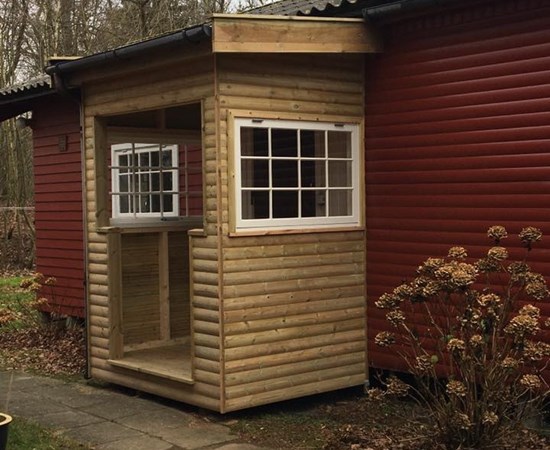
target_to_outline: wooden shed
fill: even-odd
[[[77,100],[59,95],[50,85],[50,77],[40,77],[20,85],[10,87],[0,91],[0,121],[15,117],[24,113],[32,112],[25,122],[31,127],[33,136],[33,164],[35,200],[35,259],[36,271],[48,277],[54,277],[56,281],[53,285],[45,286],[42,294],[49,299],[48,311],[57,314],[82,318],[85,314],[85,279],[81,152],[79,104]]]
[[[48,68],[59,92],[79,89],[82,99],[84,143],[86,238],[90,370],[91,376],[223,412],[364,383],[367,377],[365,330],[365,244],[363,178],[364,55],[380,48],[361,19],[329,19],[215,15],[212,23],[74,61],[59,63]]]

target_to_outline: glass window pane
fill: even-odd
[[[118,162],[118,166],[122,166],[123,167],[128,166],[128,155],[119,155]]]
[[[352,190],[329,190],[329,216],[348,216],[352,215]]]
[[[118,195],[119,203],[119,207],[120,213],[128,213],[130,212],[129,203],[129,196],[123,195],[119,196]]]
[[[271,130],[272,147],[272,157],[297,157],[298,146],[297,139],[298,131],[291,129],[275,129],[277,128]]]
[[[351,161],[328,161],[329,171],[329,187],[352,187],[352,178]]]
[[[163,172],[163,191],[165,192],[174,190],[173,189],[173,173],[171,172]]]
[[[308,190],[306,191],[302,191],[301,195],[302,195],[301,209],[302,217],[326,217],[326,191],[322,190]]]
[[[148,152],[144,152],[139,154],[139,165],[142,167],[148,167],[150,166],[149,157],[150,156]]]
[[[241,162],[241,181],[243,187],[265,187],[269,186],[269,164],[268,160],[259,159],[243,159]]]
[[[141,195],[140,198],[140,212],[145,213],[150,212],[151,204],[149,195]]]
[[[305,157],[309,158],[312,157],[321,158],[325,157],[325,131],[321,130],[300,130],[301,157]]]
[[[287,218],[298,217],[298,191],[273,191],[273,218]]]
[[[241,156],[268,156],[268,150],[269,146],[268,137],[268,132],[267,128],[241,127]]]
[[[269,191],[254,191],[242,190],[242,219],[260,219],[269,218]]]
[[[156,173],[151,173],[151,191],[157,192],[160,191],[160,175],[157,171]]]
[[[148,173],[144,174],[139,175],[139,181],[140,179],[139,186],[139,192],[147,192],[150,190],[149,175]]]
[[[274,187],[298,187],[298,160],[272,160],[272,182]]]
[[[162,153],[162,166],[165,167],[172,167],[173,163],[172,158],[172,151],[170,150],[163,150]]]
[[[119,192],[129,192],[129,179],[128,175],[120,175],[119,178]]]
[[[154,167],[159,167],[159,152],[155,151],[154,151],[152,152],[151,153],[151,166]]]
[[[328,158],[351,158],[351,133],[347,131],[328,131]]]
[[[158,194],[153,194],[155,195],[151,195],[151,212],[160,212],[160,195]]]
[[[175,196],[168,194],[164,195],[162,195],[163,205],[163,210],[165,213],[169,213],[174,211],[174,204],[173,197]]]
[[[307,160],[303,160],[301,163],[301,187],[324,187],[326,183],[326,174],[325,169],[326,165],[325,161]]]

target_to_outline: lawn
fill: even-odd
[[[8,440],[8,450],[67,450],[88,449],[89,447],[82,445],[64,437],[56,435],[55,433],[30,421],[19,418],[15,418],[10,425]]]

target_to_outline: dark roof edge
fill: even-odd
[[[112,61],[127,59],[141,55],[148,52],[154,51],[177,44],[186,43],[197,44],[212,36],[212,29],[210,24],[202,24],[166,35],[139,42],[115,49],[95,54],[78,59],[70,61],[61,62],[50,66],[45,69],[46,73],[50,75],[66,73],[81,70]]]
[[[462,0],[398,0],[382,4],[375,6],[363,8],[363,13],[364,17],[370,20],[379,21],[390,17],[399,14],[414,12],[424,9],[440,6],[442,7],[462,2]]]

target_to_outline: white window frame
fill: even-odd
[[[360,178],[361,174],[360,135],[360,124],[294,120],[243,118],[235,117],[234,121],[233,138],[234,144],[234,166],[235,231],[252,231],[292,229],[358,227],[361,226],[360,210],[361,188]],[[301,192],[309,189],[300,186],[300,179],[297,187],[281,188],[273,188],[271,160],[279,159],[271,154],[271,137],[269,141],[268,157],[255,157],[241,154],[241,127],[269,128],[298,130],[347,131],[351,136],[351,158],[329,158],[327,148],[323,159],[329,161],[343,159],[347,161],[351,161],[351,214],[343,216],[328,216],[330,207],[326,206],[326,216],[277,218],[273,218],[272,192],[283,190],[298,191],[298,203],[299,215],[301,208]],[[269,160],[269,180],[268,187],[251,188],[242,186],[241,159],[265,159]],[[257,190],[270,192],[269,218],[261,219],[243,219],[243,208],[242,191],[250,191]],[[283,159],[295,159],[299,162],[307,160],[320,160],[320,157],[302,157],[300,153],[300,140],[298,139],[297,158],[284,157]],[[327,182],[324,187],[315,187],[310,189],[324,190],[337,190],[339,187],[330,187]],[[327,133],[325,133],[325,149],[327,145]],[[328,181],[328,171],[325,175]],[[342,186],[341,189],[350,189]]]
[[[111,144],[111,189],[112,219],[116,222],[146,221],[149,220],[162,220],[166,218],[173,218],[179,216],[179,148],[178,144],[131,142]],[[139,191],[129,188],[129,198],[134,198],[134,207],[132,212],[122,213],[120,210],[120,197],[127,194],[120,191],[120,169],[125,169],[126,167],[120,166],[119,160],[120,156],[144,153],[146,152],[151,153],[154,147],[159,147],[159,166],[143,166],[152,169],[158,169],[160,186],[158,191]],[[137,202],[135,200],[140,195],[146,195],[149,194],[161,194],[160,212],[137,212],[136,209]],[[162,172],[172,172],[172,189],[164,192]],[[172,155],[172,165],[168,167],[162,167],[162,157],[160,151],[170,150]],[[172,211],[163,211],[162,194],[167,194],[172,195]],[[130,165],[130,170],[135,177],[140,166],[136,166]]]

